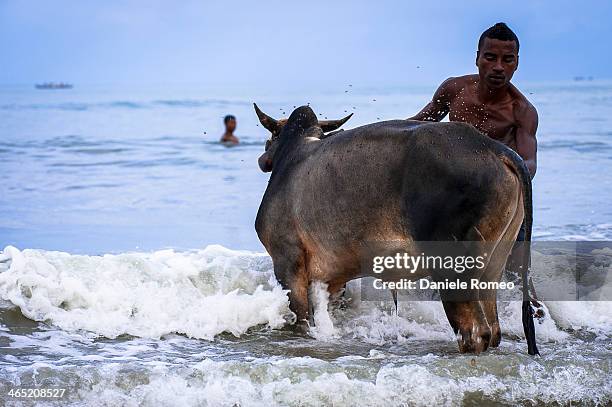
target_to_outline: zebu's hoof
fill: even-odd
[[[302,321],[297,321],[295,324],[291,325],[291,330],[298,335],[303,336],[308,335],[309,329],[309,325],[307,321],[305,320],[300,320]]]
[[[491,328],[491,338],[489,342],[489,347],[495,348],[498,347],[501,341],[501,331],[498,323],[492,325]]]
[[[478,354],[488,349],[491,342],[491,331],[489,327],[482,328],[478,327],[467,330],[460,330],[457,334],[457,339],[460,353],[473,353]]]

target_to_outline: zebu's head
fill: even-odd
[[[282,140],[292,139],[296,137],[320,137],[325,133],[338,129],[353,115],[351,114],[342,119],[336,120],[329,120],[319,121],[312,109],[308,106],[302,106],[295,109],[288,119],[282,119],[276,120],[262,112],[255,103],[254,106],[255,110],[261,124],[271,133],[271,137],[266,142],[265,151],[260,157],[258,161],[260,167],[263,172],[271,172],[274,164],[274,157]]]

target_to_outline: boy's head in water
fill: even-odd
[[[226,115],[223,120],[225,127],[225,132],[222,137],[220,141],[227,144],[238,144],[239,142],[238,138],[233,134],[236,128],[237,124],[235,116],[231,115]]]
[[[236,120],[235,116],[231,115],[226,115],[224,118],[224,123],[226,128],[225,132],[231,134],[235,131],[236,127]]]

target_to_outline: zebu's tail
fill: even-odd
[[[533,218],[532,195],[532,186],[530,173],[522,159],[517,153],[507,147],[500,150],[500,157],[505,164],[509,166],[518,177],[522,185],[522,189],[525,217],[524,221],[525,225],[525,239],[521,244],[525,245],[523,252],[524,256],[521,263],[522,275],[523,296],[522,311],[522,322],[528,346],[528,353],[531,355],[539,354],[536,344],[535,333],[535,328],[533,318],[533,311],[531,305],[531,297],[529,293],[530,279],[529,280],[530,254]]]

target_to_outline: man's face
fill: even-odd
[[[518,66],[518,53],[515,41],[504,41],[496,39],[485,38],[481,47],[477,55],[476,64],[478,68],[480,79],[484,81],[489,87],[494,89],[502,87],[509,83]]]
[[[230,119],[225,123],[226,129],[226,131],[230,132],[230,133],[235,131],[236,127],[236,120],[234,119]]]

